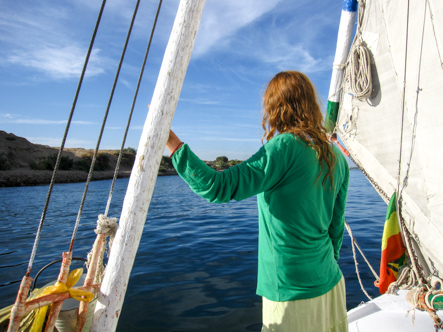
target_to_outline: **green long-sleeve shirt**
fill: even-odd
[[[337,262],[344,232],[344,215],[349,178],[348,164],[342,154],[334,147],[337,162],[333,170],[334,191],[328,177],[322,186],[323,178],[327,171],[326,163],[321,177],[316,181],[321,169],[315,151],[304,142],[291,134],[280,134],[269,141],[252,157],[240,164],[221,172],[214,171],[196,156],[185,143],[173,156],[173,164],[178,173],[188,184],[194,192],[211,202],[227,202],[233,199],[240,200],[257,195],[259,218],[259,245],[257,294],[274,301],[284,301],[311,298],[325,294],[337,284],[342,275]]]

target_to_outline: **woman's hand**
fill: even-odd
[[[175,133],[171,130],[170,131],[170,132],[168,140],[166,144],[166,147],[171,154],[172,157],[172,155],[176,150],[182,142],[181,141]]]
[[[179,145],[183,143],[180,140],[175,133],[171,130],[170,129],[170,134],[168,140],[166,144],[166,147],[171,154],[171,158],[173,154],[179,147]],[[148,109],[149,109],[151,105],[149,103],[148,105]]]

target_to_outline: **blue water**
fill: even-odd
[[[257,241],[258,233],[256,199],[251,198],[244,201],[225,204],[211,204],[194,194],[178,176],[158,178],[131,277],[117,331],[227,331],[261,331],[261,298],[255,294],[257,261]],[[14,302],[19,283],[26,271],[34,239],[47,191],[47,186],[0,188],[0,308]],[[346,218],[354,234],[374,268],[378,271],[382,231],[386,206],[359,170],[351,170],[351,177],[346,214]],[[61,258],[61,252],[68,250],[84,184],[58,184],[54,189],[32,272],[32,277],[46,264]],[[97,215],[104,212],[111,181],[91,182],[75,244],[74,257],[85,257],[93,243]],[[346,232],[339,262],[346,280],[347,294],[347,304],[349,309],[367,300],[358,283],[349,238]],[[118,179],[109,215],[119,217],[128,179]],[[377,296],[378,290],[373,285],[374,277],[358,253],[360,271],[364,286],[371,296]],[[38,287],[57,277],[60,265],[56,264],[43,272],[37,280]],[[75,263],[73,267],[80,267],[82,263]]]

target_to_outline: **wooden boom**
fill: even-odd
[[[94,315],[91,331],[115,331],[121,311],[130,275],[143,230],[156,180],[161,159],[169,134],[171,124],[191,55],[205,1],[201,0],[181,0],[168,44],[166,50],[153,96],[138,148],[135,162],[132,171],[124,201],[118,229],[113,244]]]

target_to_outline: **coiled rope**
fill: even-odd
[[[358,24],[355,38],[347,59],[346,66],[345,77],[344,81],[348,86],[354,97],[360,100],[364,100],[370,97],[372,93],[372,79],[371,74],[370,53],[367,47],[363,45],[361,33],[361,28],[363,21],[365,5],[365,0],[359,0],[358,19]]]
[[[346,70],[347,80],[350,86],[349,87],[353,94],[355,98],[360,100],[364,100],[370,97],[372,92],[372,80],[371,76],[370,55],[368,48],[360,44],[355,44],[352,48],[348,57]]]

